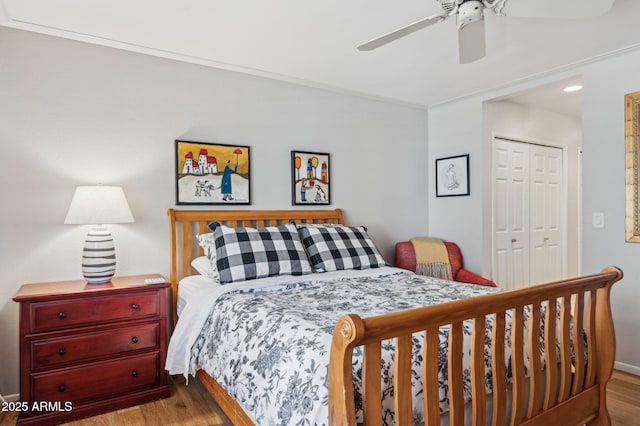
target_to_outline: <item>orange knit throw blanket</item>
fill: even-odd
[[[410,240],[413,245],[416,256],[416,273],[422,275],[451,280],[453,279],[447,249],[442,240],[435,238],[414,238]]]

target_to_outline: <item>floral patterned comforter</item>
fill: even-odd
[[[171,374],[193,374],[201,367],[219,382],[244,408],[257,424],[323,425],[328,423],[328,390],[327,373],[332,332],[337,321],[343,314],[356,313],[364,317],[456,300],[499,291],[500,289],[452,282],[416,275],[400,269],[386,267],[377,269],[319,274],[303,277],[290,277],[284,281],[268,279],[206,289],[185,307],[170,343],[167,368]],[[393,341],[383,342],[383,411],[385,424],[393,424],[392,376],[393,372]],[[419,355],[422,348],[422,337],[420,333],[413,336],[414,350],[414,417],[416,424],[422,421],[422,398]],[[448,329],[442,328],[440,332],[440,407],[443,412],[448,410],[446,355]],[[354,377],[361,378],[361,350],[354,350]],[[360,384],[355,382],[356,401],[361,401]],[[467,357],[465,369],[468,376],[469,361]]]

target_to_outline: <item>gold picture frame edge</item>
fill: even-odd
[[[640,102],[640,92],[625,94],[625,175],[626,183],[625,187],[626,195],[626,242],[640,243],[640,200],[638,195],[640,190]]]

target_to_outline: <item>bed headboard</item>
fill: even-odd
[[[202,249],[197,245],[195,235],[208,232],[208,224],[215,221],[231,227],[257,227],[274,226],[289,223],[344,223],[343,213],[340,209],[326,210],[180,210],[168,209],[167,213],[169,218],[170,232],[170,280],[172,292],[172,307],[174,323],[177,319],[175,309],[177,302],[177,292],[180,279],[191,274],[191,262],[194,258],[204,254]]]

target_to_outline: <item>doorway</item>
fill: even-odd
[[[559,147],[494,136],[492,143],[492,184],[493,214],[492,275],[494,279],[506,288],[519,288],[530,285],[562,279],[565,275],[566,238],[565,225],[566,212],[565,191],[565,159],[564,149]]]

